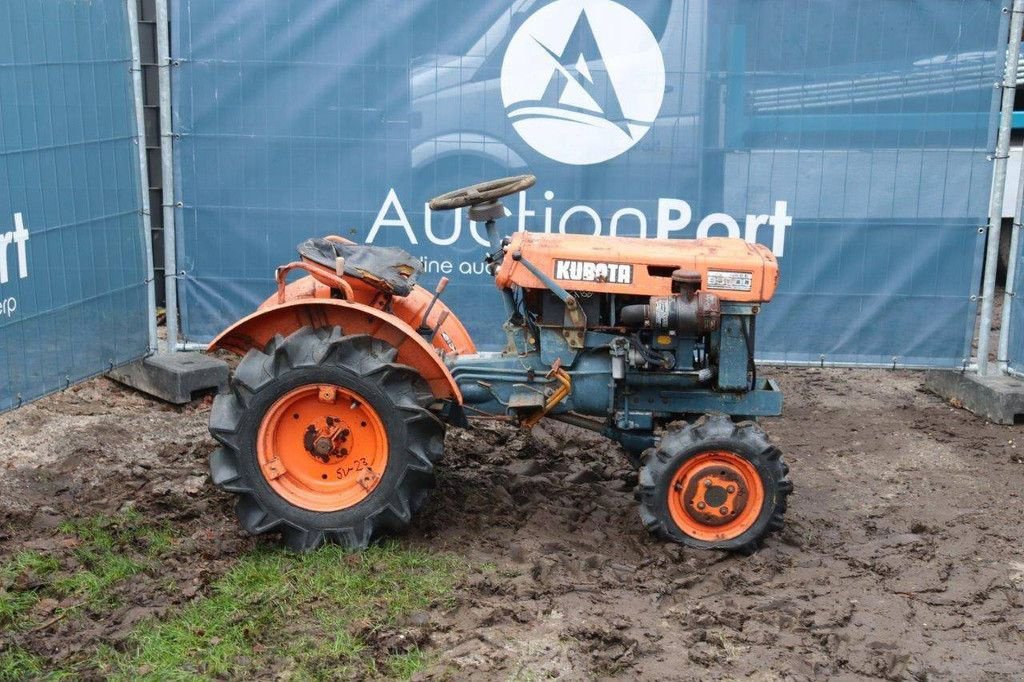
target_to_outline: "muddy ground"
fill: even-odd
[[[590,434],[555,424],[525,435],[502,426],[449,434],[447,456],[432,503],[399,542],[464,556],[470,568],[451,607],[437,606],[423,624],[430,664],[420,677],[503,679],[626,677],[677,679],[760,678],[1021,679],[1024,656],[1024,426],[993,426],[923,391],[921,374],[902,371],[774,369],[786,393],[785,417],[765,421],[771,436],[786,454],[794,484],[785,530],[748,558],[685,549],[648,538],[637,516],[633,494],[635,476],[619,449]],[[173,409],[101,378],[0,417],[0,559],[26,548],[47,549],[55,540],[55,526],[69,518],[117,512],[128,504],[186,536],[190,553],[165,562],[167,574],[183,589],[155,591],[148,575],[125,586],[126,604],[110,616],[59,621],[19,640],[36,653],[58,660],[80,647],[121,643],[132,625],[197,597],[255,542],[236,529],[230,496],[214,489],[206,480],[208,402]]]

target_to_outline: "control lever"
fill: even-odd
[[[429,335],[428,341],[432,343],[434,339],[439,332],[442,326],[449,316],[451,311],[445,310],[441,314],[437,323],[433,329],[429,332],[430,336]]]
[[[442,277],[435,288],[434,294],[424,313],[418,330],[420,334],[429,334],[433,331],[432,337],[437,331],[431,329],[427,322],[430,315],[435,304],[449,283],[448,277]]]

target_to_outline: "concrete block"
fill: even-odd
[[[956,371],[929,371],[925,378],[925,388],[941,397],[951,400],[955,399],[967,409],[975,414],[998,424],[1024,424],[1024,380],[1004,375],[984,376]]]
[[[111,371],[108,376],[114,380],[161,399],[176,404],[185,404],[206,393],[220,392],[228,389],[229,367],[223,360],[200,353],[182,352],[167,354],[156,354]]]

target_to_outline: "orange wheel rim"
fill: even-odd
[[[752,463],[732,452],[715,450],[704,452],[692,457],[680,466],[674,477],[667,493],[670,514],[677,525],[684,533],[696,539],[711,542],[733,539],[751,528],[760,514],[765,496],[761,479]]]
[[[373,491],[380,481],[388,463],[388,440],[381,417],[360,395],[346,388],[330,384],[310,384],[293,389],[278,399],[264,415],[257,438],[257,458],[262,474],[273,490],[291,504],[308,510],[326,512],[342,510],[359,503]]]

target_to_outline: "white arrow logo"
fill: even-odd
[[[501,73],[502,98],[515,131],[536,151],[556,161],[576,165],[596,164],[613,158],[632,148],[649,130],[660,110],[665,88],[665,68],[659,45],[647,25],[634,13],[612,0],[557,0],[532,14],[513,35],[506,52]]]

